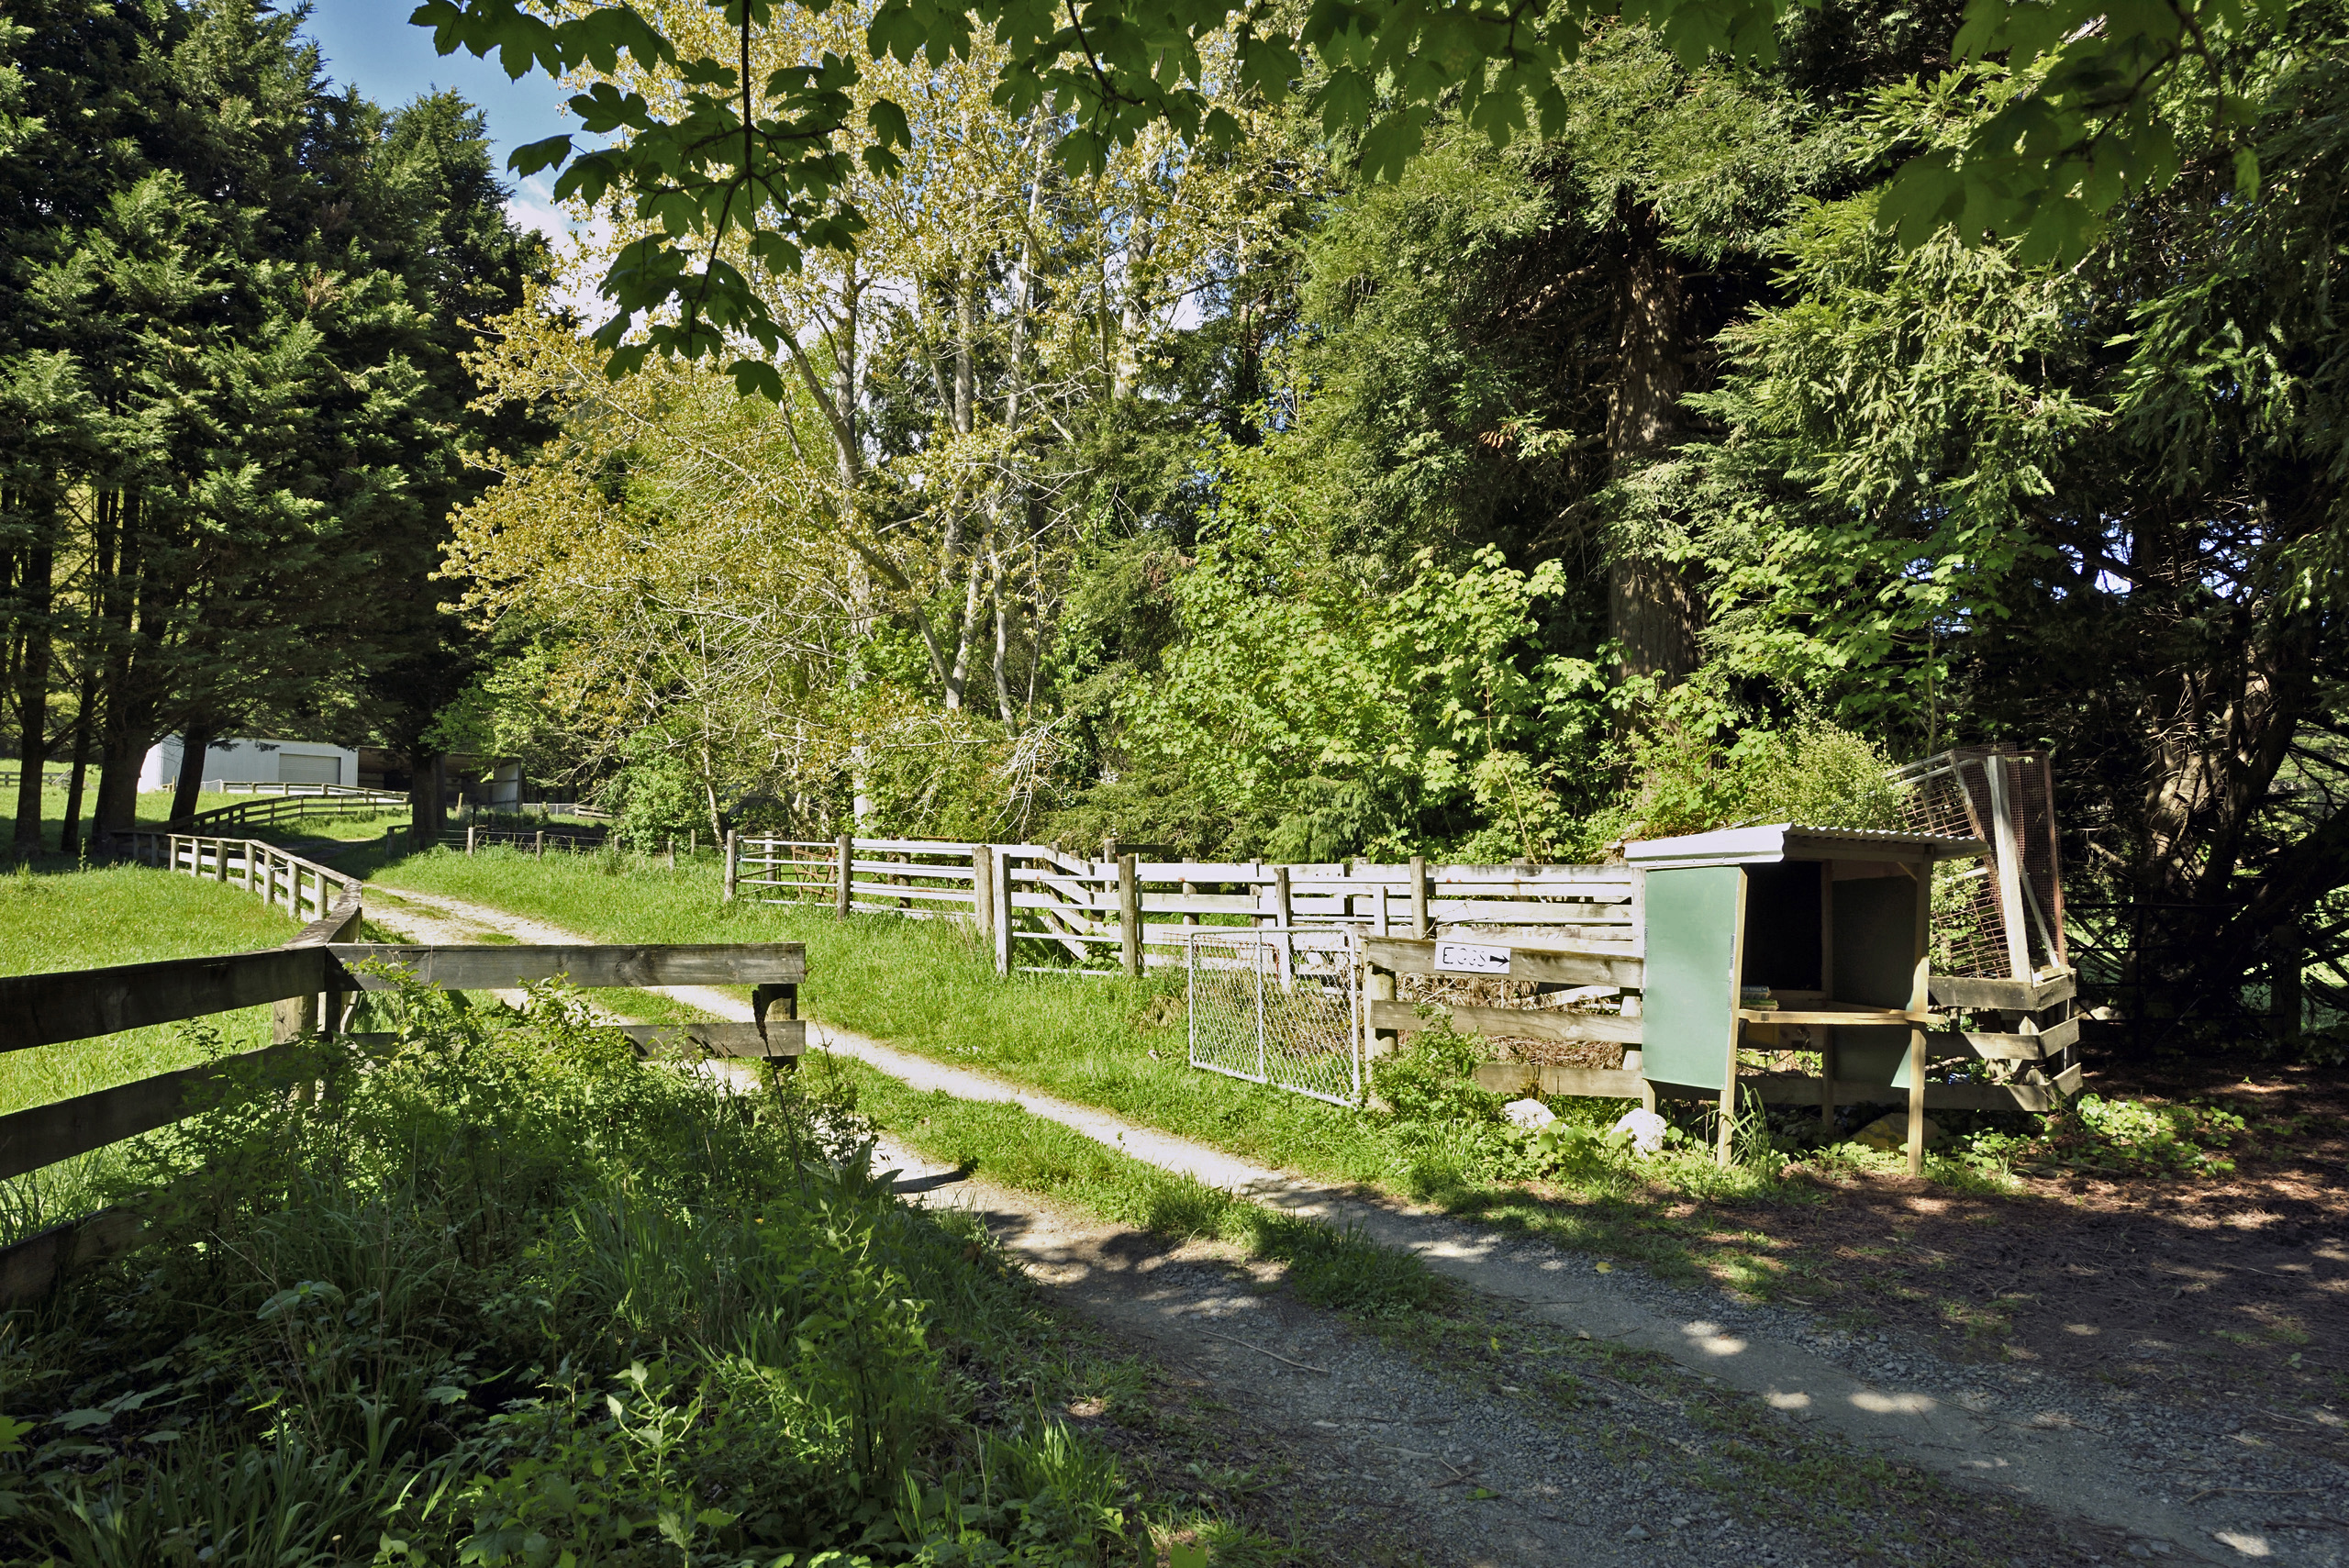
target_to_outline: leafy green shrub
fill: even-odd
[[[1624,800],[1590,820],[1584,848],[1593,853],[1614,838],[1655,839],[1753,823],[1795,822],[1820,828],[1898,828],[1904,825],[1905,795],[1887,776],[1892,762],[1876,745],[1820,717],[1802,718],[1782,726],[1738,722],[1694,684],[1668,695],[1634,747],[1634,786]]]
[[[656,752],[629,762],[605,788],[605,798],[616,813],[612,838],[645,851],[657,849],[672,837],[681,839],[696,830],[706,834],[711,831],[711,802],[701,780],[678,756]]]
[[[1490,1051],[1481,1036],[1458,1034],[1446,1017],[1437,1015],[1411,1035],[1408,1045],[1375,1061],[1372,1069],[1373,1089],[1398,1120],[1416,1123],[1500,1125],[1504,1097],[1478,1087],[1474,1077],[1475,1068]]]
[[[370,1004],[396,1043],[367,1059],[328,1040],[240,1073],[202,1114],[146,1150],[117,1196],[154,1216],[150,1241],[129,1259],[78,1277],[43,1318],[17,1318],[0,1362],[0,1559],[66,1563],[328,1562],[529,1564],[1097,1563],[1123,1532],[1115,1462],[1063,1430],[991,1432],[974,1425],[950,1360],[996,1378],[1032,1332],[1032,1311],[970,1221],[906,1208],[869,1174],[869,1136],[846,1082],[817,1067],[742,1095],[684,1063],[644,1062],[569,995],[542,987],[523,1015],[412,987]]]

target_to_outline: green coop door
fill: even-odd
[[[1646,1075],[1654,1081],[1717,1091],[1724,1086],[1735,1020],[1742,958],[1745,871],[1734,865],[1662,869],[1648,871],[1645,884],[1646,963],[1642,1046]]]

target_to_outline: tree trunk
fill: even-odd
[[[1017,726],[1008,685],[1008,647],[1010,631],[1010,622],[1003,594],[1003,573],[999,561],[991,561],[993,571],[991,592],[994,625],[994,645],[992,652],[992,674],[996,694],[999,717],[1008,732],[1015,730]]]
[[[409,748],[411,829],[417,849],[429,849],[438,843],[445,824],[446,760],[444,753],[424,751],[418,745]]]
[[[193,817],[201,790],[205,761],[216,734],[215,726],[209,723],[190,723],[184,729],[182,757],[169,818],[174,827]]]
[[[1606,430],[1613,478],[1621,483],[1668,451],[1677,439],[1676,415],[1686,381],[1684,292],[1675,263],[1662,247],[1662,220],[1653,207],[1624,205],[1629,251],[1618,297],[1619,371]],[[1609,634],[1620,644],[1626,674],[1652,676],[1668,686],[1686,677],[1698,663],[1704,600],[1688,569],[1667,559],[1650,539],[1620,541],[1609,578]]]
[[[13,839],[15,852],[28,857],[40,851],[43,770],[47,760],[48,681],[52,652],[50,619],[52,599],[53,553],[45,542],[25,551],[15,603],[19,622],[13,695],[18,733],[20,767]]]
[[[92,735],[91,717],[95,701],[95,676],[85,673],[81,682],[75,723],[67,801],[60,836],[60,853],[70,857],[76,854],[80,847],[81,816]]]
[[[135,829],[137,820],[139,779],[145,756],[153,740],[152,720],[135,714],[125,714],[118,721],[109,710],[102,746],[93,845],[93,854],[110,856],[117,851],[117,840]]]

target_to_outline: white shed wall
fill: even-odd
[[[202,776],[206,788],[217,783],[267,783],[356,784],[358,774],[357,751],[328,744],[253,738],[217,740],[206,751]],[[173,734],[151,747],[142,764],[139,789],[152,791],[174,787],[182,769],[184,740]]]

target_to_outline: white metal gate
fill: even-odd
[[[1350,929],[1236,928],[1196,928],[1185,933],[1190,1065],[1344,1105],[1360,1105],[1365,1088],[1360,946],[1357,934]]]

